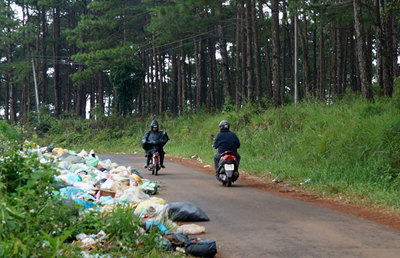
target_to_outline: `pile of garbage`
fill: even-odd
[[[89,210],[97,210],[102,214],[113,211],[114,207],[121,205],[126,205],[130,207],[135,207],[134,214],[139,217],[144,229],[142,233],[148,230],[156,230],[163,237],[159,239],[161,247],[169,251],[177,251],[194,256],[213,257],[217,252],[216,243],[212,240],[203,240],[189,235],[204,233],[205,227],[194,224],[184,224],[180,222],[209,221],[208,217],[201,209],[190,203],[182,202],[167,202],[162,198],[151,196],[158,193],[158,187],[157,182],[143,178],[139,171],[130,167],[120,166],[110,160],[101,160],[92,149],[88,154],[84,149],[79,153],[65,149],[50,147],[36,149],[43,162],[49,162],[45,157],[52,159],[57,165],[57,169],[60,174],[56,176],[58,192],[53,193],[61,198],[75,202],[82,207],[81,212]],[[83,232],[75,236],[78,244],[85,250],[92,249],[107,236],[103,230],[97,234],[87,235]]]

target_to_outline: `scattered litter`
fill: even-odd
[[[157,240],[158,248],[170,251],[174,251],[195,256],[211,257],[215,255],[216,249],[215,240],[201,240],[187,235],[200,234],[205,232],[205,227],[194,224],[186,224],[179,226],[173,221],[209,221],[208,217],[201,209],[190,203],[180,202],[166,203],[165,199],[148,196],[157,194],[161,183],[143,178],[139,171],[130,167],[120,166],[109,159],[101,160],[92,149],[88,154],[83,148],[79,153],[51,146],[41,148],[34,146],[27,151],[40,155],[42,163],[56,162],[57,170],[59,174],[55,176],[57,183],[56,190],[51,195],[75,209],[71,215],[79,217],[79,215],[90,210],[100,211],[102,215],[112,212],[119,205],[135,208],[134,214],[140,218],[142,228],[138,228],[138,234],[146,234],[146,230],[157,230],[160,235]],[[107,236],[103,230],[95,234],[88,235],[82,232],[75,236],[75,244],[83,249],[82,257],[104,257],[100,255],[91,256],[87,251],[95,249],[97,245],[102,244]],[[203,162],[196,154],[191,158]],[[203,167],[211,167],[209,164]]]
[[[169,202],[171,203],[167,203],[168,207],[168,212],[169,218],[173,220],[174,221],[209,221],[209,217],[202,210],[196,206],[190,203],[184,202]]]
[[[185,249],[187,253],[193,256],[204,257],[214,257],[217,252],[216,243],[214,240],[203,240],[199,241],[192,241],[188,243],[185,245]]]
[[[185,225],[178,226],[177,230],[183,232],[187,234],[200,234],[205,232],[205,228],[204,226],[200,226],[196,224],[183,224]]]
[[[158,190],[157,183],[154,181],[150,180],[150,181],[143,182],[142,185],[138,186],[147,194],[149,194],[153,195],[157,194]]]
[[[276,178],[272,180],[272,182],[276,183],[280,183],[283,181],[278,178]]]
[[[303,185],[307,183],[311,182],[311,179],[309,178],[307,179],[303,182],[298,183],[301,185]]]

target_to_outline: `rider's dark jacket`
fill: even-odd
[[[216,136],[215,141],[213,147],[216,149],[218,149],[218,153],[222,153],[229,150],[230,151],[237,152],[237,150],[240,146],[240,142],[236,134],[224,128],[225,129],[221,129],[220,133]]]
[[[153,131],[153,127],[156,126],[159,128],[157,120],[153,120],[151,124],[151,126],[150,130],[146,132],[142,139],[142,146],[146,153],[147,154],[151,153],[152,154],[156,151],[163,153],[163,146],[168,142],[169,138],[166,132],[157,129],[157,131]]]

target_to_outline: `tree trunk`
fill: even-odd
[[[369,27],[366,32],[366,60],[367,78],[369,82],[372,82],[373,74],[373,66],[372,68],[373,60],[373,39],[372,35],[371,30]]]
[[[353,36],[354,34],[354,29],[352,29],[350,35],[350,60],[354,60],[351,62],[350,63],[350,85],[353,92],[358,92],[359,90],[357,82],[357,69],[356,62],[354,62],[355,58],[356,60],[355,53],[355,41]]]
[[[326,83],[325,64],[325,59],[324,42],[325,38],[324,37],[323,23],[321,21],[320,24],[320,29],[319,48],[319,63],[320,67],[319,74],[319,88],[318,95],[321,100],[323,100],[325,97]]]
[[[219,45],[221,57],[221,64],[222,76],[223,86],[224,98],[231,97],[231,90],[229,74],[229,63],[227,49],[226,42],[224,34],[222,25],[218,24],[217,26],[218,36]],[[215,50],[215,47],[211,48]]]
[[[185,63],[186,57],[186,52],[185,54],[184,44],[182,40],[180,43],[180,64],[181,62],[180,69],[181,88],[181,94],[179,97],[181,100],[181,113],[183,112],[186,107],[186,71],[185,67],[186,61]]]
[[[31,71],[29,71],[27,78],[28,79],[27,90],[27,103],[26,116],[27,114],[27,117],[31,110],[32,99],[31,98]],[[32,52],[31,45],[28,41],[27,44],[28,57],[30,61],[32,58]],[[29,10],[28,8],[24,9],[26,10],[27,19],[29,22],[30,18]],[[28,36],[29,40],[31,38],[31,34],[29,30],[28,32]],[[1,96],[0,98],[1,100]]]
[[[360,72],[361,85],[363,93],[366,99],[373,101],[373,93],[371,88],[370,83],[367,78],[366,68],[364,36],[364,28],[363,24],[362,19],[361,0],[354,0],[353,3],[355,21],[356,43],[356,47],[357,53]]]
[[[382,43],[383,36],[381,19],[380,6],[380,0],[374,0],[375,21],[374,27],[375,29],[376,50],[377,66],[377,80],[379,88],[383,90],[383,48]]]
[[[241,11],[241,25],[242,23],[241,30],[241,41],[240,39],[241,47],[241,58],[242,56],[241,63],[241,80],[242,78],[241,85],[241,93],[240,91],[241,99],[241,103],[243,104],[245,96],[246,85],[247,79],[246,60],[247,60],[246,55],[247,51],[246,38],[246,24],[245,17],[244,2],[240,3],[241,7],[240,9]]]
[[[182,100],[181,102],[182,104],[182,110],[183,112],[187,105],[186,100],[186,59],[186,55],[183,41],[181,41],[180,43],[180,47],[181,65],[181,81],[182,83],[181,88],[181,93],[182,95],[180,96]]]
[[[178,97],[178,64],[177,59],[175,54],[173,54],[172,57],[172,95],[173,93],[172,99],[171,106],[173,114],[177,114],[178,112],[178,102],[179,104]]]
[[[214,39],[209,37],[208,42],[208,63],[209,83],[208,98],[207,105],[209,110],[212,111],[216,106],[216,93],[215,89],[216,85],[216,72],[215,74],[216,68],[215,46]],[[225,98],[229,96],[229,88],[225,88],[230,84],[226,85],[224,81],[224,96]],[[228,78],[224,78],[229,80],[229,76]],[[222,73],[224,73],[223,70]]]
[[[287,44],[286,46],[287,40],[286,41],[287,33],[287,21],[286,0],[283,0],[282,7],[283,5],[283,10],[282,29],[282,46],[281,57],[282,69],[280,84],[280,89],[281,99],[284,100],[285,89],[286,83],[286,70],[287,70],[286,66],[286,62]]]
[[[53,8],[53,41],[54,39],[53,46],[53,54],[54,74],[53,78],[54,86],[54,104],[55,108],[54,111],[55,117],[59,117],[61,113],[61,97],[60,88],[61,90],[60,83],[61,85],[60,78],[60,66],[57,59],[59,55],[59,49],[60,27],[60,11],[58,6],[54,7]]]
[[[392,96],[393,92],[393,51],[392,53],[393,47],[392,24],[392,14],[386,10],[385,1],[381,0],[380,9],[381,7],[381,14],[384,13],[382,26],[383,32],[382,38],[383,46],[383,86],[383,92],[385,96]]]
[[[272,32],[272,45],[273,49],[272,58],[273,83],[274,106],[276,107],[280,106],[282,102],[280,96],[280,78],[279,69],[280,71],[279,64],[280,51],[279,34],[279,11],[278,0],[271,0],[272,18],[271,26]]]
[[[188,88],[187,86],[188,92],[188,99],[191,111],[194,107],[193,102],[194,102],[193,97],[194,99],[193,95],[192,78],[192,63],[191,58],[188,58],[187,75],[188,79],[187,82]]]
[[[398,58],[395,57],[398,57],[398,25],[396,20],[395,17],[393,17],[392,22],[392,30],[393,52],[392,50],[393,54],[393,76],[396,77],[400,76],[398,62]]]
[[[98,83],[97,100],[97,104],[99,105],[99,109],[100,107],[102,113],[104,113],[104,94],[103,79],[103,75],[101,71],[99,71],[97,77]]]
[[[308,36],[307,21],[306,16],[307,15],[303,14],[303,26],[299,26],[301,27],[301,38],[303,54],[303,93],[304,97],[308,97],[312,91],[311,87],[310,78],[310,63],[309,59],[308,42]]]
[[[236,81],[235,90],[235,102],[238,108],[239,106],[240,108],[239,95],[241,86],[240,73],[239,74],[240,68],[240,29],[242,25],[241,21],[241,17],[240,15],[241,11],[240,6],[241,8],[241,5],[238,1],[237,6],[237,10],[236,19],[237,17],[236,24],[236,33],[235,37],[236,43],[235,48],[236,52],[235,61],[235,83]]]
[[[157,49],[153,47],[153,52],[152,57],[154,64],[154,70],[155,82],[154,86],[155,90],[155,112],[158,114],[160,114],[160,87],[159,72],[159,68],[158,53]],[[153,41],[155,39],[154,35],[153,37]]]
[[[261,67],[260,62],[261,64],[260,55],[260,51],[258,35],[257,19],[256,12],[256,2],[255,0],[251,0],[251,12],[252,26],[253,46],[254,52],[253,50],[254,58],[254,63],[255,85],[255,99],[260,101],[261,97],[261,87],[262,83],[261,78]]]
[[[47,26],[46,11],[45,6],[42,6],[41,12],[42,30],[42,59],[41,77],[42,87],[42,91],[41,100],[43,104],[46,104],[48,99],[47,87],[47,69],[48,71],[47,64],[47,42],[46,44],[47,38]]]
[[[9,66],[7,69],[6,76],[6,82],[7,94],[6,102],[7,100],[6,107],[7,111],[6,120],[8,117],[8,108],[9,110],[10,120],[13,125],[16,121],[16,104],[15,87],[16,86],[11,83],[12,72],[11,68],[12,58],[12,46],[11,31],[10,27],[7,27],[7,40],[8,38],[7,45],[7,62]],[[7,2],[7,6],[10,10],[11,8],[11,1],[9,0]],[[7,11],[7,18],[11,20],[11,16],[9,11]]]
[[[150,101],[149,106],[150,104],[150,114],[153,118],[154,114],[154,106],[155,108],[154,101],[155,84],[154,79],[154,63],[153,61],[154,59],[152,54],[149,54],[149,58],[150,62],[149,61],[150,67]]]
[[[253,55],[252,38],[253,40],[252,31],[251,2],[253,0],[246,0],[246,27],[247,45],[246,59],[247,83],[247,97],[248,101],[252,101],[254,93],[254,73],[253,75],[254,68]]]

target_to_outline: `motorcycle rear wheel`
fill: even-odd
[[[154,159],[155,164],[154,162],[154,167],[152,173],[152,174],[157,176],[158,174],[158,159],[156,156]]]
[[[227,187],[231,187],[232,185],[232,178],[228,177],[227,176],[226,185]]]

